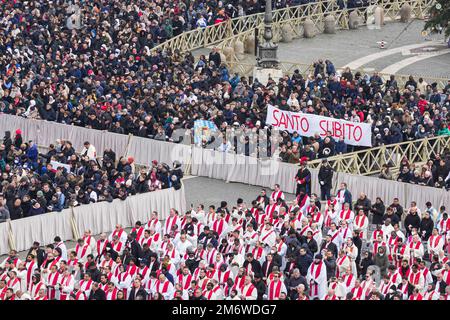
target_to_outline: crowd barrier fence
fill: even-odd
[[[54,212],[0,223],[0,255],[8,253],[11,248],[20,251],[29,249],[35,240],[44,245],[51,243],[56,235],[60,236],[63,241],[78,239],[86,229],[90,229],[94,235],[113,231],[116,224],[122,224],[124,228],[133,227],[136,221],[147,222],[151,217],[151,211],[158,211],[160,220],[165,220],[172,207],[180,212],[185,211],[186,207],[184,185],[178,190],[171,188],[127,197],[124,201],[116,199],[111,202],[103,202],[69,208],[59,212]]]
[[[294,164],[284,163],[274,160],[262,160],[234,154],[226,154],[221,152],[194,147],[193,151],[192,174],[231,182],[240,182],[272,189],[277,182],[284,192],[295,193],[297,184],[295,179],[299,166]],[[430,201],[435,208],[450,204],[450,192],[441,189],[394,181],[381,179],[374,177],[356,175],[343,172],[335,172],[333,178],[333,186],[332,191],[336,192],[342,182],[346,182],[355,202],[360,193],[364,192],[373,204],[379,196],[386,206],[390,205],[395,197],[399,198],[400,204],[409,209],[411,201],[416,201],[419,207],[425,207],[425,202]],[[319,169],[309,168],[312,176],[311,190],[320,196],[320,186],[318,180]],[[223,160],[225,165],[217,166],[218,160]]]

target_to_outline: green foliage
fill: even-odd
[[[442,31],[445,32],[445,35],[448,36],[450,35],[450,0],[436,0],[434,4],[428,11],[430,16],[424,27],[424,30],[435,32],[442,28]]]

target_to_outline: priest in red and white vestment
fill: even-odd
[[[270,251],[270,248],[275,245],[276,241],[276,234],[272,226],[272,224],[268,223],[266,223],[264,228],[261,233],[259,238],[259,242],[261,242],[267,252]]]
[[[431,235],[428,240],[428,244],[427,249],[429,253],[430,257],[430,261],[432,261],[432,256],[435,255],[439,255],[440,251],[444,250],[445,240],[444,236],[440,235],[437,228],[434,228]]]
[[[358,214],[355,219],[353,225],[353,229],[358,232],[359,237],[362,239],[367,239],[367,231],[369,223],[367,216],[365,214],[363,209],[358,210]]]
[[[352,263],[351,258],[346,255],[346,251],[344,249],[340,249],[342,250],[339,250],[338,258],[336,261],[336,277],[338,277],[343,276],[348,268],[354,269],[351,267],[353,267]]]
[[[109,241],[107,240],[107,236],[106,233],[102,233],[96,243],[96,252],[95,250],[96,256],[96,261],[100,262],[101,261],[104,259],[104,256],[106,252],[107,243],[108,245]]]
[[[159,293],[163,296],[165,300],[170,300],[173,298],[174,294],[174,287],[172,283],[168,280],[167,279],[164,274],[160,273],[159,278],[155,283],[154,290],[154,292],[152,292],[152,296],[155,296],[155,293]]]
[[[59,280],[59,282],[60,300],[69,300],[69,297],[72,291],[74,290],[75,280],[69,269],[66,269],[63,273]]]
[[[280,279],[280,273],[276,271],[273,275],[272,281],[270,283],[267,288],[267,294],[268,300],[279,300],[281,294],[283,291],[286,295],[287,294],[287,290],[285,285],[284,284]],[[244,281],[244,285],[245,287],[245,283]]]
[[[219,237],[219,239],[225,238],[229,230],[230,229],[228,224],[225,220],[223,214],[217,214],[215,219],[212,224],[211,229],[217,233]]]
[[[29,288],[30,285],[32,280],[32,275],[36,272],[34,271],[38,268],[38,264],[34,256],[35,255],[29,254],[26,259],[26,265],[25,263],[26,273],[26,288]],[[35,296],[31,295],[32,298]]]
[[[153,229],[156,233],[160,234],[162,230],[162,226],[161,223],[158,218],[158,213],[155,211],[153,211],[151,215],[151,219],[147,222],[146,226],[146,230],[151,230]]]
[[[322,260],[322,255],[317,253],[313,261],[313,262],[308,269],[306,279],[309,285],[309,289],[310,291],[309,295],[310,299],[319,298],[324,297],[327,291],[327,279],[326,268],[325,264]]]
[[[91,275],[88,273],[84,273],[84,275],[83,279],[79,281],[79,290],[84,293],[88,298],[89,296],[92,288],[93,282],[92,278],[91,280]]]
[[[178,284],[180,284],[183,289],[184,290],[188,290],[190,287],[193,278],[190,272],[188,267],[183,267],[182,272],[182,273],[175,278],[175,282]]]
[[[439,291],[438,293],[435,289],[435,285],[433,283],[429,283],[426,291],[423,295],[423,300],[439,300],[440,296]]]
[[[58,271],[58,267],[54,264],[47,273],[45,277],[44,278],[44,282],[46,286],[47,290],[47,295],[49,300],[59,299],[59,290],[57,290],[58,285],[61,275]],[[58,297],[57,295],[58,292]]]
[[[78,238],[77,244],[75,247],[75,253],[76,251],[78,261],[83,263],[86,262],[87,256],[91,254],[92,252],[92,250],[89,244],[87,244],[81,237],[79,240]]]
[[[257,298],[257,291],[256,287],[252,284],[251,277],[246,275],[244,285],[241,290],[241,294],[240,296],[241,300],[256,300]]]
[[[345,285],[346,289],[346,293],[351,292],[355,285],[355,283],[357,276],[356,274],[354,275],[351,267],[348,267],[345,272],[346,273],[342,276],[342,280]]]
[[[283,192],[281,191],[279,183],[274,185],[274,190],[271,194],[270,200],[271,199],[272,199],[276,202],[280,199],[285,200],[285,196]]]
[[[412,239],[413,239],[409,244],[408,246],[410,254],[410,264],[413,264],[418,258],[422,259],[424,254],[424,247],[420,239],[419,235],[415,234]]]
[[[28,291],[32,299],[33,299],[38,296],[39,291],[41,288],[45,288],[45,285],[43,281],[41,281],[41,277],[40,274],[33,274],[32,277],[32,279],[28,287]]]
[[[169,215],[166,220],[164,224],[163,231],[163,235],[170,234],[170,233],[173,229],[174,226],[179,224],[180,222],[179,215],[178,217],[178,213],[173,207],[170,211]]]

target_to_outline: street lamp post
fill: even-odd
[[[263,37],[264,39],[263,43],[259,45],[258,55],[257,60],[257,66],[264,68],[277,68],[278,64],[277,53],[278,45],[274,44],[272,40],[273,39],[272,24],[272,0],[266,0],[266,3],[264,19],[264,33]]]
[[[270,78],[277,82],[282,76],[282,72],[279,67],[279,63],[278,59],[277,54],[278,45],[272,41],[273,37],[272,24],[272,0],[266,0],[266,5],[264,19],[264,30],[263,39],[262,43],[258,45],[258,54],[256,60],[257,62],[253,74],[253,78],[258,80],[262,84],[266,85],[269,79]]]

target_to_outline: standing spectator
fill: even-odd
[[[420,217],[418,216],[417,209],[416,207],[411,207],[413,208],[410,208],[404,221],[404,223],[406,231],[406,237],[408,237],[412,234],[412,230],[414,229],[419,230],[421,221]]]
[[[209,62],[214,62],[214,66],[218,68],[219,67],[221,66],[221,57],[219,51],[220,50],[216,47],[214,47],[212,51],[209,55]]]
[[[372,224],[376,224],[376,225],[384,223],[383,222],[383,218],[385,211],[385,206],[383,202],[380,197],[377,197],[375,203],[376,204],[373,204],[370,210],[372,213]]]
[[[330,192],[332,187],[332,180],[334,171],[327,160],[323,158],[322,163],[322,164],[319,170],[318,176],[321,192],[321,200],[329,200],[331,196]]]
[[[386,253],[386,249],[384,246],[380,246],[374,258],[374,264],[380,268],[380,272],[382,277],[386,275],[387,273],[387,269],[389,265],[388,257]]]
[[[296,196],[300,195],[300,193],[306,194],[310,196],[311,194],[311,174],[307,167],[306,166],[307,162],[306,159],[301,159],[300,162],[300,168],[297,173],[295,178],[297,182],[296,192]]]
[[[434,224],[432,220],[428,211],[423,212],[423,217],[420,223],[419,232],[422,242],[427,242],[432,233],[434,226]]]

